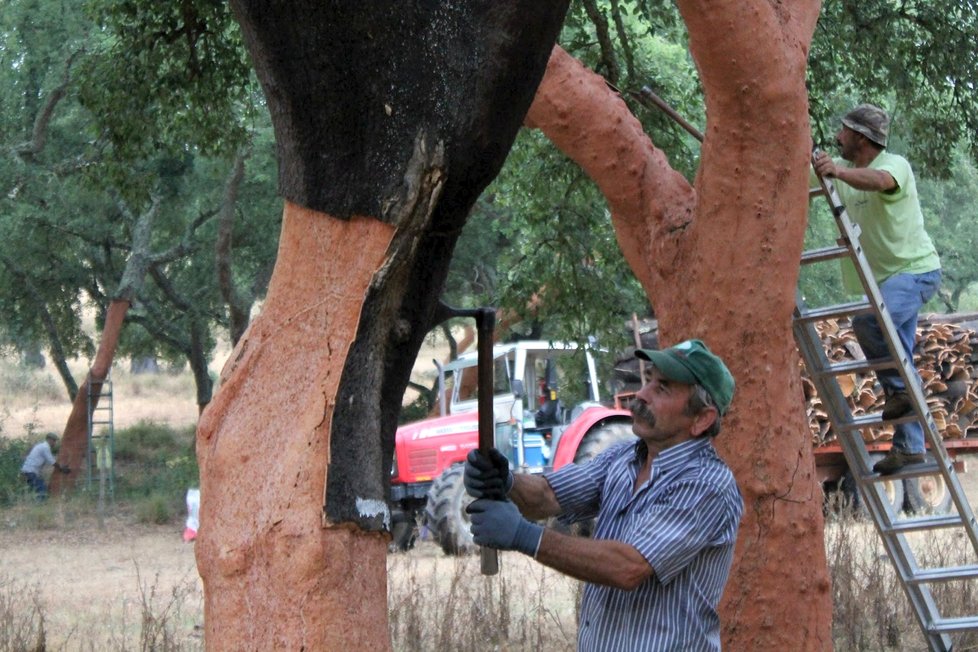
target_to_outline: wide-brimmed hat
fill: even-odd
[[[734,393],[735,383],[733,376],[720,358],[711,352],[701,340],[694,339],[685,341],[663,350],[637,349],[634,356],[652,363],[663,376],[671,380],[691,385],[696,384],[701,386],[709,393],[721,415],[727,411]]]
[[[872,104],[860,104],[850,111],[842,120],[843,125],[861,134],[882,147],[886,147],[887,143],[890,118],[884,110]]]

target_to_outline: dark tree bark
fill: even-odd
[[[223,384],[202,416],[197,440],[202,476],[201,526],[196,550],[204,584],[207,643],[223,648],[387,649],[385,557],[389,518],[385,502],[398,408],[417,352],[431,325],[454,246],[472,204],[500,168],[529,105],[566,10],[566,1],[525,3],[511,1],[326,3],[307,0],[285,3],[236,0],[232,3],[267,97],[275,129],[280,163],[280,189],[287,200],[279,255],[263,311],[240,340],[222,376]]]

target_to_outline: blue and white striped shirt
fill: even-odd
[[[720,629],[717,608],[729,571],[744,502],[730,470],[718,456],[709,438],[703,437],[681,443],[659,453],[653,461],[651,478],[634,493],[632,489],[648,450],[644,442],[622,444],[604,452],[585,465],[569,465],[546,475],[562,509],[560,520],[566,523],[597,517],[594,539],[615,539],[634,546],[651,565],[655,573],[632,592],[589,583],[584,586],[577,647],[581,652],[614,651],[626,652],[707,651],[720,650]]]

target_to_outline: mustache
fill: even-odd
[[[636,400],[634,400],[630,403],[629,408],[635,420],[641,421],[651,427],[654,427],[656,420],[655,416],[651,411],[646,403]]]

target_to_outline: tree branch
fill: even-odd
[[[84,50],[76,50],[70,54],[65,64],[65,68],[61,82],[49,95],[44,107],[34,121],[31,140],[14,147],[15,154],[23,160],[32,161],[34,157],[42,151],[45,145],[49,126],[57,106],[67,93],[67,89],[71,81],[70,72],[74,59]]]

